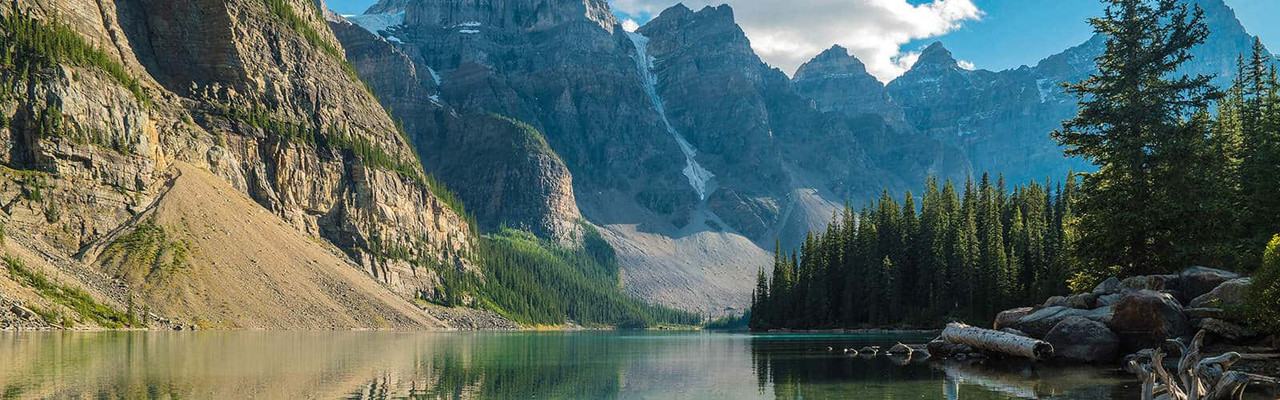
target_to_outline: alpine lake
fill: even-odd
[[[993,362],[980,366],[888,356],[846,355],[842,349],[926,342],[934,335],[923,333],[830,335],[636,331],[525,332],[68,332],[0,332],[0,398],[191,398],[228,399],[263,398],[388,399],[412,398],[589,399],[1007,399],[1030,398],[1081,399],[1129,399],[1138,396],[1136,379],[1117,368],[1022,362],[1009,364]]]

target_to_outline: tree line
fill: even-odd
[[[752,329],[790,328],[795,329],[890,325],[901,323],[924,326],[946,319],[980,320],[1017,303],[1069,292],[1066,283],[1073,268],[1068,253],[1069,223],[1075,219],[1071,205],[1078,189],[1074,178],[1058,184],[1033,182],[1008,189],[1002,176],[993,181],[985,173],[978,182],[968,179],[960,190],[948,179],[940,187],[936,178],[929,177],[919,204],[909,191],[900,203],[886,192],[878,199],[856,210],[848,204],[822,233],[810,233],[798,250],[786,255],[777,249],[771,278],[762,270],[758,273],[749,322]]]
[[[1212,76],[1184,74],[1183,66],[1194,59],[1189,49],[1204,42],[1209,33],[1202,9],[1178,0],[1108,0],[1103,16],[1089,20],[1096,32],[1107,38],[1105,52],[1095,59],[1097,71],[1082,81],[1065,85],[1067,92],[1078,96],[1079,113],[1052,134],[1069,155],[1082,157],[1098,167],[1097,171],[1072,174],[1049,195],[1047,185],[1032,183],[1006,191],[1002,182],[992,185],[985,174],[977,185],[970,181],[959,196],[947,181],[939,191],[934,177],[927,182],[919,213],[909,192],[900,204],[887,194],[856,212],[848,206],[822,234],[810,234],[799,250],[786,255],[779,248],[771,277],[758,273],[750,320],[752,329],[880,326],[901,323],[924,325],[943,319],[986,321],[1005,308],[1037,302],[1049,296],[1087,290],[1106,277],[1169,273],[1197,264],[1251,273],[1263,264],[1263,250],[1280,228],[1280,85],[1274,58],[1255,37],[1252,54],[1239,57],[1237,76],[1229,89],[1212,86]],[[1280,287],[1253,289],[1253,293],[1280,295]],[[1273,299],[1254,299],[1254,303],[1275,304]]]

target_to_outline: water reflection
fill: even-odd
[[[1063,398],[1126,398],[1126,376],[1111,376],[1097,369],[1012,366],[990,369],[896,357],[854,357],[837,350],[877,345],[887,348],[895,342],[921,342],[929,338],[880,335],[842,336],[759,336],[699,333],[587,332],[580,333],[208,332],[0,333],[0,394],[4,398],[348,398],[352,399],[529,398],[712,398],[851,399],[943,398],[954,399]]]
[[[880,355],[872,357],[845,355],[842,349],[879,345],[886,349],[897,340],[905,341],[911,338],[863,336],[828,337],[788,337],[760,336],[752,339],[752,350],[758,387],[772,386],[778,399],[848,398],[851,391],[859,398],[1032,399],[1050,398],[1071,399],[1125,399],[1135,394],[1128,378],[1117,371],[1082,366],[1059,366],[1018,362],[1003,363],[995,362],[980,366],[934,360],[922,360],[918,357]],[[930,338],[914,338],[918,344]]]

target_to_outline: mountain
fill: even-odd
[[[868,73],[864,64],[840,45],[835,45],[801,66],[794,75],[793,82],[797,93],[814,101],[819,110],[825,112],[836,112],[851,116],[866,114],[879,114],[887,121],[901,125],[906,123],[901,107],[890,97],[883,84],[876,78]]]
[[[413,267],[409,260],[431,260],[444,268],[474,269],[464,256],[474,244],[473,229],[417,164],[412,145],[354,73],[314,1],[246,0],[179,2],[132,0],[103,3],[80,1],[6,3],[0,7],[6,23],[3,77],[3,156],[5,252],[13,257],[6,281],[33,284],[37,275],[56,276],[61,290],[35,295],[27,289],[3,294],[28,299],[28,304],[88,325],[113,326],[102,310],[144,309],[161,319],[218,327],[269,328],[440,328],[446,325],[406,299],[431,296],[438,288],[437,271]],[[50,297],[49,293],[80,293],[71,297]]]
[[[512,176],[479,171],[474,160],[530,159],[523,151],[497,146],[493,131],[503,124],[458,124],[454,120],[504,121],[546,139],[536,158],[563,162],[521,164],[528,182],[573,182],[516,196],[503,196],[501,206],[476,212],[481,228],[503,225],[530,226],[534,232],[560,241],[573,240],[572,233],[542,228],[538,221],[564,221],[579,217],[597,226],[619,253],[624,288],[631,294],[667,305],[713,313],[742,308],[751,286],[740,278],[768,265],[775,239],[791,247],[810,230],[824,226],[847,198],[864,199],[917,185],[929,171],[968,170],[958,150],[909,129],[901,119],[870,112],[842,113],[816,107],[784,73],[760,61],[727,5],[694,11],[681,5],[671,7],[633,33],[624,32],[603,1],[381,1],[365,14],[331,22],[358,72],[407,131],[428,170],[456,189],[471,210],[498,204],[486,189],[511,182]],[[488,146],[473,153],[435,149],[466,149],[483,144]],[[409,94],[400,82],[418,82]],[[358,25],[366,33],[343,33]]]
[[[1010,182],[1024,182],[1028,180],[1059,179],[1071,170],[1082,171],[1095,168],[1082,160],[1063,156],[1060,148],[1048,134],[1061,127],[1061,122],[1076,115],[1076,99],[1064,92],[1060,84],[1079,82],[1095,71],[1094,60],[1105,50],[1105,37],[1095,36],[1086,42],[1045,59],[1032,67],[1025,66],[998,72],[962,69],[941,43],[934,43],[924,49],[919,60],[912,68],[886,86],[890,98],[902,107],[908,123],[920,131],[963,149],[974,170],[1003,173]],[[1235,76],[1237,56],[1250,54],[1253,39],[1236,17],[1234,11],[1221,0],[1187,0],[1203,9],[1210,34],[1205,43],[1192,50],[1194,58],[1182,73],[1216,75],[1214,83],[1226,87]]]
[[[329,14],[330,26],[338,39],[343,43],[347,58],[389,111],[398,117],[422,162],[434,175],[453,189],[483,230],[490,231],[502,226],[517,227],[568,244],[578,233],[578,222],[581,218],[572,189],[572,177],[561,158],[552,151],[540,132],[526,124],[493,114],[462,115],[441,100],[441,76],[419,58],[411,57],[365,27],[370,22],[352,18],[366,25],[356,25],[337,15]],[[402,21],[403,13],[395,13],[393,20]],[[385,29],[387,23],[373,26]]]

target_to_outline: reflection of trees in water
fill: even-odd
[[[461,336],[455,337],[456,341],[421,350],[403,378],[377,377],[364,386],[354,398],[367,399],[409,398],[416,399],[461,398],[616,398],[621,386],[621,367],[616,357],[608,357],[607,340],[549,340],[533,335],[517,335],[508,337],[489,337],[483,340]]]
[[[834,339],[806,342],[801,339],[759,337],[751,339],[751,350],[757,384],[762,394],[771,386],[775,397],[781,399],[816,398],[836,398],[854,396],[859,397],[898,398],[926,396],[937,397],[944,374],[920,362],[898,365],[891,359],[885,356],[866,358],[843,354],[843,348],[859,348],[872,343]],[[858,393],[847,393],[856,389]]]
[[[817,398],[914,398],[979,399],[1049,398],[1074,399],[1128,399],[1133,395],[1123,388],[1127,376],[1107,373],[1091,367],[1070,367],[1020,362],[1005,363],[993,362],[985,366],[972,366],[956,363],[931,361],[923,362],[883,356],[866,358],[842,355],[841,347],[863,346],[836,343],[831,351],[826,351],[827,344],[793,345],[784,340],[763,338],[751,340],[752,358],[760,392],[764,393],[771,387],[776,398],[782,399]]]

